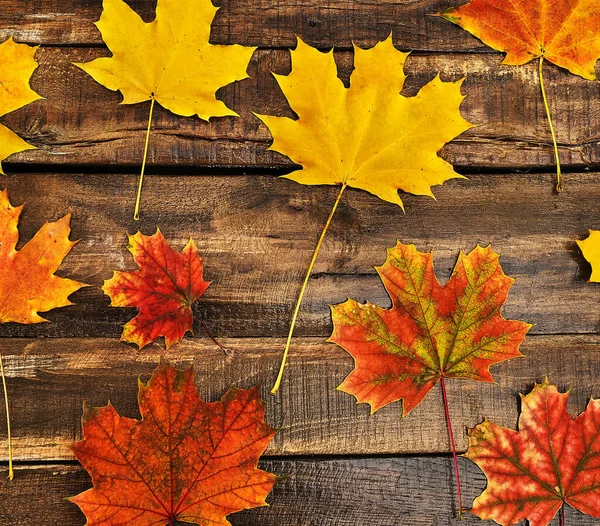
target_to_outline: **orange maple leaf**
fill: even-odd
[[[465,5],[442,12],[441,16],[465,29],[494,49],[507,53],[504,63],[511,65],[523,65],[534,59],[539,57],[539,74],[541,89],[553,139],[556,159],[558,180],[557,189],[561,190],[561,174],[557,143],[543,81],[543,60],[545,59],[577,75],[590,80],[595,80],[595,65],[600,56],[600,7],[597,0],[579,0],[561,1],[539,0],[473,0]]]
[[[0,324],[11,322],[26,324],[33,324],[48,321],[37,314],[72,304],[67,297],[86,284],[54,275],[62,261],[77,242],[69,241],[70,227],[70,214],[52,223],[46,223],[20,251],[15,250],[19,238],[18,227],[19,216],[23,207],[14,207],[10,204],[6,189],[0,192]],[[0,369],[6,405],[8,455],[9,459],[9,480],[14,478],[13,466],[11,429],[7,388],[1,354],[0,355]]]
[[[535,386],[531,393],[522,397],[522,407],[518,432],[499,426],[487,420],[469,432],[469,448],[465,456],[477,464],[489,478],[487,488],[475,501],[471,512],[483,519],[492,519],[502,526],[511,526],[528,518],[530,526],[547,526],[565,503],[591,516],[600,518],[600,400],[591,400],[585,411],[575,418],[566,412],[568,393],[561,393],[546,380],[543,384]]]
[[[12,207],[9,201],[7,191],[0,191],[0,323],[13,322],[24,324],[33,324],[47,321],[37,313],[72,304],[67,297],[86,284],[54,275],[64,258],[77,242],[69,240],[71,215],[69,214],[55,222],[47,222],[20,251],[15,250],[18,239],[18,222],[22,207]]]
[[[205,291],[210,283],[203,280],[203,261],[194,242],[191,238],[180,254],[169,246],[159,229],[153,236],[145,236],[141,232],[129,237],[129,249],[140,270],[128,272],[115,271],[112,279],[104,281],[103,290],[111,299],[111,307],[136,307],[140,310],[138,315],[124,325],[121,340],[137,344],[140,349],[160,337],[164,335],[167,349],[173,344],[181,341],[187,331],[192,332],[193,314],[191,306]]]
[[[126,524],[130,526],[169,525],[181,522],[203,525],[231,525],[226,516],[245,509],[266,505],[265,500],[278,478],[273,474],[257,469],[258,461],[276,432],[264,422],[264,409],[256,387],[248,390],[231,388],[219,402],[208,403],[201,400],[194,382],[193,367],[181,372],[163,361],[146,384],[140,381],[138,398],[142,421],[121,417],[111,404],[101,408],[85,408],[83,418],[84,439],[73,446],[73,453],[91,475],[94,487],[72,498],[85,514],[89,525],[113,526]]]
[[[414,246],[399,243],[388,251],[386,263],[376,269],[392,301],[392,309],[384,309],[369,303],[362,305],[351,299],[331,307],[334,328],[330,341],[339,344],[352,355],[355,361],[355,369],[338,388],[355,396],[359,402],[368,402],[373,412],[396,400],[403,399],[403,415],[415,408],[434,385],[445,378],[468,378],[485,382],[493,382],[490,365],[521,355],[519,347],[531,325],[502,318],[500,311],[514,280],[506,276],[499,265],[498,256],[490,247],[478,247],[466,256],[461,252],[452,276],[446,285],[441,286],[434,273],[432,253],[419,253]]]

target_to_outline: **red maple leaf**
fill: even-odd
[[[565,503],[591,516],[600,518],[600,400],[591,400],[585,411],[575,418],[566,412],[568,393],[561,393],[546,380],[543,384],[535,386],[532,392],[522,398],[522,406],[518,432],[497,425],[487,420],[469,432],[470,446],[465,456],[477,464],[489,478],[487,488],[475,501],[471,512],[483,519],[492,519],[504,526],[511,526],[527,518],[531,526],[547,526]]]
[[[275,433],[264,421],[264,409],[256,387],[248,390],[231,388],[219,402],[208,403],[201,400],[194,382],[193,367],[181,372],[163,361],[146,384],[140,381],[138,398],[142,421],[121,417],[111,404],[101,408],[85,408],[83,419],[84,440],[73,444],[74,454],[90,474],[94,487],[72,498],[86,515],[89,526],[100,525],[107,526],[126,525],[131,526],[172,525],[179,521],[202,525],[230,525],[227,516],[241,510],[265,505],[265,500],[276,481],[276,475],[257,469],[258,460]]]
[[[193,315],[191,306],[205,291],[210,283],[203,280],[203,260],[191,238],[181,253],[176,252],[167,243],[159,229],[153,236],[146,236],[139,232],[129,238],[129,249],[140,270],[127,272],[115,271],[112,279],[104,281],[103,290],[111,299],[111,306],[120,307],[137,307],[140,313],[124,326],[121,340],[136,344],[141,348],[164,335],[167,349],[174,343],[179,343],[187,331],[192,331]]]

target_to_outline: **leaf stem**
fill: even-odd
[[[557,178],[556,191],[561,192],[564,190],[561,178],[561,168],[558,148],[557,139],[552,119],[544,84],[543,75],[543,64],[544,58],[540,55],[539,64],[539,78],[544,105],[548,120],[553,142],[556,162]]]
[[[307,287],[309,279],[316,261],[324,239],[330,224],[337,209],[347,184],[345,182],[341,187],[336,200],[329,215],[316,246],[309,266],[296,304],[291,323],[282,360],[276,381],[270,393],[274,395],[279,390],[287,360],[291,341],[300,307]]]
[[[451,421],[450,416],[444,377],[442,376],[440,380],[447,427],[453,455],[454,468],[457,486],[458,519],[462,519],[463,510],[462,503],[461,488],[458,463],[455,443]]]
[[[233,351],[227,348],[220,343],[209,329],[206,323],[202,320],[201,319],[201,324],[205,331],[208,336],[216,346],[220,348],[224,353],[225,354],[230,357],[234,355]]]
[[[155,100],[154,96],[152,96],[147,129],[145,143],[141,173],[139,181],[138,189],[135,208],[134,215],[134,220],[139,221],[139,213],[141,197],[141,194],[143,183],[148,150],[151,127]]]
[[[561,526],[565,526],[565,510],[564,501],[561,507],[560,514],[560,516]]]
[[[9,480],[13,480],[14,476],[13,466],[12,447],[11,429],[10,422],[10,416],[8,398],[8,394],[4,368],[2,359],[2,355],[0,352],[0,371],[2,379],[3,388],[4,394],[6,415],[7,427],[8,456],[9,468]]]

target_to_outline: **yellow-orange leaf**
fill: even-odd
[[[64,258],[76,243],[69,240],[70,226],[70,214],[52,223],[46,223],[20,251],[15,250],[18,239],[18,221],[22,207],[14,207],[10,204],[6,190],[0,192],[0,323],[13,322],[25,324],[38,323],[48,321],[39,316],[38,312],[44,312],[71,304],[67,297],[85,285],[76,281],[54,275]]]
[[[589,282],[600,282],[600,231],[590,229],[588,238],[584,240],[578,240],[577,243],[581,250],[585,258],[590,264],[592,268],[592,272]]]
[[[274,75],[298,119],[257,115],[268,127],[274,139],[270,148],[287,156],[304,168],[284,177],[306,185],[344,185],[365,190],[385,200],[403,206],[397,190],[419,195],[433,196],[431,187],[452,178],[461,178],[448,163],[436,155],[443,145],[473,126],[460,115],[459,107],[464,98],[460,90],[462,81],[444,82],[437,76],[413,98],[400,95],[406,77],[402,68],[408,55],[395,49],[391,37],[370,49],[355,47],[354,70],[350,79],[350,87],[346,88],[338,77],[333,52],[323,53],[299,40],[296,49],[292,51],[292,71],[288,76]]]
[[[159,0],[156,9],[156,19],[147,24],[122,0],[104,0],[102,15],[97,25],[113,57],[99,58],[91,62],[77,65],[93,77],[97,82],[114,91],[119,90],[123,95],[125,104],[133,104],[154,99],[160,104],[174,113],[185,116],[197,115],[203,119],[237,114],[215,98],[215,92],[223,86],[247,77],[246,68],[255,48],[233,45],[214,45],[209,43],[211,23],[218,9],[208,0]]]
[[[24,44],[16,44],[12,37],[0,45],[0,116],[14,111],[34,101],[43,98],[32,90],[29,84],[30,78],[38,65],[34,57],[37,48]],[[5,126],[0,125],[0,173],[3,173],[1,162],[11,155],[16,153],[34,148]]]

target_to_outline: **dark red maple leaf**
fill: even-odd
[[[158,228],[154,235],[146,236],[140,232],[129,236],[129,249],[140,270],[127,272],[115,271],[113,277],[104,283],[103,290],[111,299],[111,306],[120,307],[137,307],[140,313],[123,327],[122,340],[136,344],[141,348],[164,335],[167,349],[174,343],[179,343],[187,331],[192,331],[193,315],[191,306],[205,291],[210,283],[203,280],[203,261],[194,242],[191,238],[181,253],[176,252],[167,243],[161,232]]]

